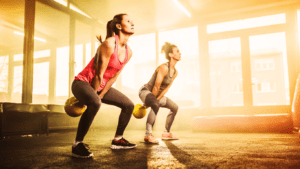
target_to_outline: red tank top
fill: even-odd
[[[104,73],[102,81],[98,91],[101,91],[107,83],[109,79],[111,79],[114,75],[116,73],[123,68],[128,58],[128,51],[127,46],[126,44],[126,49],[125,58],[123,62],[120,61],[118,55],[118,42],[119,38],[117,34],[116,36],[115,34],[116,46],[113,53],[110,58],[109,61],[107,68]],[[88,82],[90,85],[95,75],[94,65],[94,61],[95,57],[99,57],[97,55],[97,53],[91,60],[85,68],[76,76],[75,75],[75,80],[79,80]]]

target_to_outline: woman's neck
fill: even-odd
[[[122,48],[123,47],[127,44],[128,38],[129,40],[130,35],[121,33],[117,36],[119,36],[119,44]]]
[[[170,58],[169,65],[170,63],[170,68],[173,69],[175,69],[175,66],[177,62],[177,60],[171,59]]]

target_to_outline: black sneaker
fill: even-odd
[[[130,143],[130,142],[123,138],[119,139],[121,140],[112,140],[111,150],[112,149],[131,149],[136,147],[138,145],[134,144]]]
[[[90,149],[88,145],[83,143],[79,143],[74,147],[72,147],[72,155],[73,157],[82,158],[91,158],[95,155],[93,153],[88,150]]]

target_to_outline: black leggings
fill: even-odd
[[[109,89],[102,99],[101,99],[92,87],[88,83],[84,81],[74,80],[72,84],[72,92],[76,98],[80,102],[88,106],[86,110],[82,115],[78,127],[77,132],[76,141],[82,141],[87,133],[92,123],[95,116],[100,108],[102,102],[106,104],[114,105],[122,109],[120,114],[117,128],[116,135],[121,136],[123,135],[124,131],[130,120],[134,106],[133,102],[126,96],[117,90],[112,87]]]

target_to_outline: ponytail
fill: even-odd
[[[114,32],[112,28],[112,24],[113,20],[110,20],[107,24],[106,30],[107,29],[106,39],[110,37],[114,36]]]
[[[105,40],[106,39],[110,37],[113,37],[115,35],[119,35],[119,31],[116,26],[117,24],[121,24],[122,18],[123,20],[123,15],[128,15],[123,13],[121,14],[115,15],[112,21],[111,19],[109,22],[108,21],[106,26],[107,32],[106,31],[106,36]],[[102,38],[101,35],[97,36],[97,38],[100,42],[100,43],[104,42],[102,40]]]

